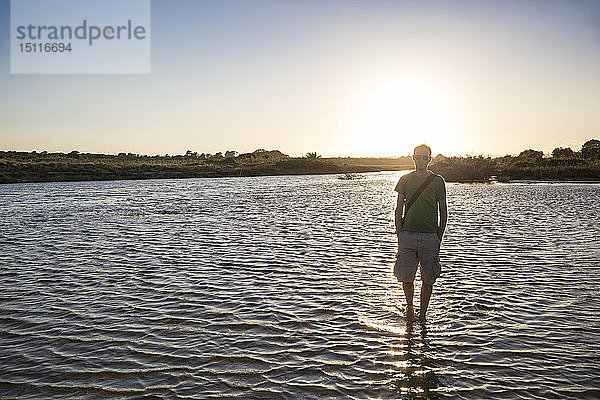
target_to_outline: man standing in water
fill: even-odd
[[[447,210],[445,180],[439,175],[434,174],[427,169],[431,159],[431,148],[425,144],[417,146],[414,150],[413,159],[415,166],[415,171],[401,177],[395,188],[398,193],[397,206],[395,212],[395,223],[398,240],[398,252],[394,270],[394,274],[402,285],[407,304],[406,315],[408,320],[415,320],[415,312],[413,306],[414,280],[418,264],[420,264],[422,284],[420,302],[419,319],[424,322],[432,291],[433,285],[441,272],[441,266],[439,256],[440,244],[442,240],[447,221]]]

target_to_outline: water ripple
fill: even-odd
[[[598,356],[600,352],[600,229],[598,225],[600,184],[448,184],[450,221],[441,251],[443,273],[435,288],[427,324],[406,323],[397,305],[402,303],[402,292],[391,272],[396,249],[393,227],[394,186],[398,173],[373,173],[354,181],[342,181],[333,176],[304,176],[26,184],[0,185],[0,398],[100,398],[107,397],[228,398],[405,398],[409,399],[600,398]]]

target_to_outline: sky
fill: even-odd
[[[152,0],[151,5],[151,72],[146,74],[10,74],[10,0],[0,0],[0,150],[66,152],[74,150],[93,153],[184,154],[187,150],[212,153],[229,150],[248,152],[261,148],[276,149],[296,157],[312,151],[324,156],[400,156],[411,154],[414,145],[429,143],[435,155],[511,155],[530,148],[550,153],[555,147],[570,147],[577,151],[586,140],[600,137],[600,2],[576,0],[478,1],[277,0]]]

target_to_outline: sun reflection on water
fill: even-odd
[[[379,331],[388,332],[396,334],[403,335],[406,333],[406,329],[400,326],[395,326],[377,322],[369,318],[364,316],[359,316],[359,322],[364,325],[371,328]]]
[[[378,320],[359,314],[359,322],[368,329],[391,334],[392,340],[390,347],[384,358],[375,360],[374,363],[381,365],[387,370],[390,377],[390,390],[403,398],[412,399],[438,399],[441,393],[436,390],[440,385],[439,379],[435,372],[440,367],[435,365],[435,355],[428,336],[428,327],[425,323],[408,322],[399,314],[393,313],[397,316],[393,319]]]
[[[406,398],[425,398],[434,399],[440,396],[434,391],[439,385],[439,380],[435,372],[434,358],[427,334],[427,328],[425,324],[419,324],[420,328],[415,330],[415,324],[407,322],[405,332],[402,336],[398,337],[398,342],[391,345],[391,350],[387,353],[390,360],[390,373],[392,377],[391,389],[395,392],[401,394]]]

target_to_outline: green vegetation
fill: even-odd
[[[293,158],[276,150],[269,151],[260,149],[250,153],[240,154],[234,151],[219,152],[214,154],[199,153],[188,150],[185,155],[150,156],[127,153],[113,155],[82,153],[75,151],[64,153],[0,151],[0,183],[59,181],[175,178],[305,174],[342,174],[346,177],[356,173],[408,169],[412,168],[411,157],[383,158],[323,158],[315,152],[307,154],[303,157]],[[486,182],[495,177],[500,181],[517,180],[600,180],[600,140],[593,139],[586,142],[578,152],[568,148],[557,148],[547,157],[540,151],[528,149],[518,155],[493,158],[481,156],[449,157],[438,155],[432,160],[431,169],[441,174],[450,182]]]
[[[517,180],[522,179],[545,180],[600,180],[600,140],[593,139],[586,141],[578,152],[568,148],[555,148],[552,152],[550,157],[544,157],[543,152],[532,150],[525,150],[516,157],[505,156],[494,160],[496,174],[500,180]]]
[[[430,165],[430,170],[442,175],[446,181],[453,182],[482,182],[489,181],[492,176],[496,175],[495,170],[494,160],[488,157],[479,156],[475,157],[470,156],[464,157],[446,157],[442,155],[437,155],[432,161]]]
[[[316,160],[317,159],[322,157],[316,153],[318,152],[310,152],[305,155],[305,158],[310,159]]]
[[[299,158],[292,158],[277,150],[269,151],[260,149],[250,153],[239,154],[234,151],[220,152],[213,154],[198,153],[188,150],[185,155],[177,155],[151,156],[128,153],[113,155],[82,153],[75,151],[64,153],[0,151],[0,183],[62,181],[176,178],[272,175],[341,173],[346,172],[367,172],[371,169],[348,166],[346,170],[336,164],[322,160],[314,153],[315,157]]]
[[[495,176],[498,181],[521,180],[600,180],[600,141],[593,139],[586,142],[580,150],[576,152],[569,148],[557,148],[553,150],[551,156],[545,157],[543,152],[530,149],[522,151],[518,156],[508,156],[493,158],[480,156],[474,157],[457,157],[447,158],[441,155],[435,157],[431,165],[433,171],[441,174],[449,181],[488,181]]]
[[[368,157],[353,158],[349,157],[345,157],[323,158],[322,160],[336,164],[345,172],[352,172],[353,168],[374,172],[378,171],[403,170],[415,168],[411,156],[404,156],[402,157],[384,157],[380,158]]]

